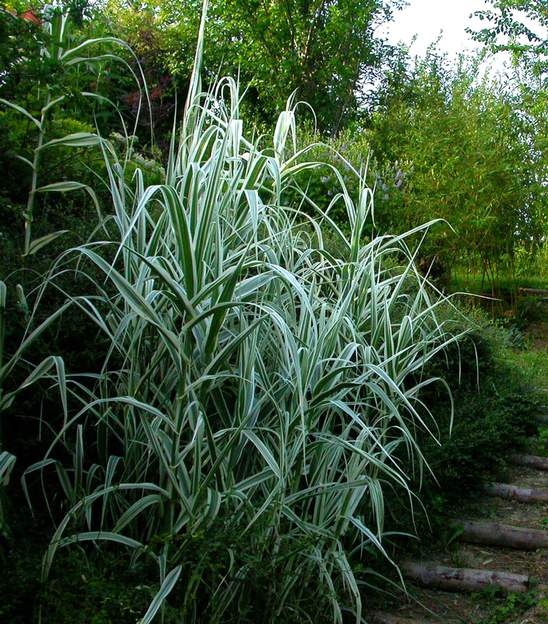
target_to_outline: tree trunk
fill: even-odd
[[[461,568],[452,568],[432,563],[406,562],[400,566],[405,576],[411,580],[423,586],[437,588],[449,591],[468,592],[479,592],[490,586],[496,586],[508,592],[516,592],[523,593],[528,590],[529,582],[528,576],[498,571]]]
[[[548,458],[532,455],[519,455],[515,454],[510,456],[510,460],[513,464],[521,466],[525,466],[537,469],[548,471]]]
[[[548,490],[540,490],[521,487],[509,484],[499,483],[491,483],[484,486],[484,491],[489,495],[507,499],[515,500],[520,502],[529,503],[540,502],[544,503],[548,502]]]
[[[546,531],[512,526],[491,522],[480,522],[459,520],[452,523],[455,528],[462,527],[463,531],[460,537],[461,541],[477,544],[506,547],[523,550],[535,550],[541,548],[548,548],[548,532]]]

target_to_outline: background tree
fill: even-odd
[[[504,77],[506,90],[512,100],[512,106],[518,117],[522,134],[527,137],[530,158],[536,163],[533,184],[539,197],[545,197],[548,175],[548,162],[546,156],[548,149],[548,11],[545,0],[489,0],[490,8],[474,13],[486,24],[479,30],[467,29],[473,38],[485,44],[485,53],[509,53],[511,60]],[[537,202],[536,221],[543,233],[543,255],[547,253],[548,214],[542,202]],[[536,254],[523,253],[521,257],[526,260],[522,270],[529,270],[537,261]]]
[[[535,130],[515,107],[515,96],[487,78],[477,83],[477,62],[463,62],[453,69],[444,57],[431,50],[425,59],[390,76],[378,108],[371,119],[368,137],[374,153],[385,166],[390,163],[400,183],[398,193],[391,202],[393,180],[381,180],[376,213],[381,229],[401,230],[435,218],[443,218],[456,230],[454,235],[447,226],[436,226],[427,246],[427,256],[435,258],[447,268],[458,263],[477,267],[492,280],[503,267],[512,268],[516,250],[520,246],[532,248],[541,244],[544,230],[538,154],[531,148]]]
[[[208,28],[208,43],[205,60],[206,72],[214,77],[222,66],[222,73],[240,75],[241,84],[249,89],[245,100],[251,103],[261,119],[268,120],[282,107],[292,91],[297,90],[298,98],[312,104],[322,128],[335,132],[355,115],[359,97],[357,90],[359,84],[373,79],[379,74],[382,60],[387,48],[383,40],[375,36],[376,27],[391,17],[394,10],[403,4],[402,0],[224,0],[212,0]],[[142,58],[161,59],[165,72],[184,81],[189,74],[199,18],[199,0],[148,0],[137,4],[123,0],[110,0],[107,5],[107,13],[113,21],[116,30],[121,30]]]
[[[467,29],[476,40],[484,43],[493,51],[509,51],[518,56],[525,57],[532,57],[542,64],[546,72],[546,56],[548,52],[548,11],[545,0],[488,0],[491,8],[477,11],[473,14],[488,23],[479,30]]]

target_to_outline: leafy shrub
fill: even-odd
[[[403,172],[400,164],[381,165],[374,156],[366,131],[353,128],[345,130],[338,135],[323,142],[318,133],[314,132],[305,124],[299,137],[299,146],[308,148],[302,154],[302,161],[311,160],[322,162],[325,166],[300,172],[297,178],[300,188],[306,189],[307,202],[303,206],[306,210],[310,201],[325,210],[332,204],[329,210],[330,217],[341,227],[346,230],[349,226],[346,212],[343,205],[337,201],[337,196],[340,191],[340,177],[353,197],[359,193],[360,177],[364,177],[370,187],[375,189],[374,200],[374,211],[370,213],[365,235],[370,236],[377,232],[401,233],[402,229],[398,214],[403,200]],[[299,196],[295,189],[289,189],[288,193],[293,201],[297,201]]]
[[[0,583],[0,619],[11,624],[25,624],[38,620],[40,614],[42,621],[60,624],[134,624],[146,609],[155,592],[153,573],[140,564],[131,569],[124,558],[104,550],[96,553],[86,553],[78,549],[64,551],[47,584],[40,582],[40,567],[41,551],[45,546],[43,541],[36,539],[37,530],[35,525],[25,523],[25,529],[35,533],[31,539],[20,530],[16,531],[17,546],[11,549],[3,558],[4,580],[10,581]],[[177,621],[172,613],[167,612],[165,622],[169,624]]]
[[[429,374],[443,375],[451,387],[455,409],[452,427],[447,418],[447,396],[435,392],[426,397],[441,429],[441,446],[435,445],[426,440],[423,449],[437,480],[430,490],[432,496],[443,496],[448,501],[461,499],[463,490],[476,491],[487,478],[492,478],[505,467],[505,457],[525,446],[527,437],[535,432],[540,403],[535,388],[531,387],[524,371],[510,363],[509,356],[512,339],[510,332],[488,320],[487,315],[475,310],[465,309],[466,317],[475,321],[462,320],[467,325],[474,321],[475,329],[445,351]]]
[[[388,208],[400,232],[433,217],[445,219],[454,230],[440,225],[426,243],[425,254],[431,258],[436,257],[450,270],[460,266],[469,268],[473,266],[494,286],[508,267],[515,268],[516,256],[522,249],[530,259],[547,238],[542,183],[546,176],[546,166],[542,159],[543,139],[546,135],[546,103],[541,79],[533,90],[522,84],[509,86],[488,78],[478,79],[478,59],[462,57],[458,63],[449,63],[447,57],[432,46],[423,59],[405,60],[385,76],[386,89],[379,92],[379,104],[373,114],[367,132],[367,137],[379,162],[385,165],[400,163],[402,184],[402,201]]]
[[[548,309],[547,301],[541,301],[538,297],[530,296],[522,296],[517,299],[516,303],[515,318],[515,322],[519,329],[523,330],[533,323],[542,321],[546,316]]]

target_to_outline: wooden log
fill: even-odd
[[[375,612],[368,616],[367,621],[372,624],[437,624],[429,620],[428,619],[428,623],[426,621],[422,620],[411,619],[390,614],[382,612]]]
[[[524,455],[514,454],[509,456],[510,461],[515,465],[524,466],[542,470],[548,471],[548,458],[532,455]]]
[[[489,495],[525,503],[536,503],[534,502],[548,503],[548,490],[544,490],[520,487],[515,485],[500,483],[489,483],[484,486],[484,491]]]
[[[548,296],[548,290],[544,289],[529,288],[523,287],[519,287],[518,290],[521,293],[538,296]]]
[[[452,523],[455,528],[462,528],[461,541],[477,544],[512,548],[523,550],[536,550],[542,548],[548,548],[548,531],[527,528],[517,527],[491,522],[481,522],[473,521],[459,520]]]
[[[401,566],[402,571],[407,578],[423,586],[449,591],[466,592],[479,592],[491,586],[495,586],[507,592],[525,593],[528,589],[529,583],[529,576],[501,571],[485,570],[465,568],[453,568],[432,563],[410,562],[404,562]]]

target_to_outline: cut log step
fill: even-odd
[[[525,503],[534,503],[539,502],[544,503],[548,503],[548,490],[542,490],[522,487],[514,485],[501,483],[490,483],[484,486],[484,491],[489,495],[507,499],[514,500]]]
[[[529,576],[501,571],[485,570],[463,568],[453,568],[432,563],[412,562],[407,561],[400,566],[404,575],[410,580],[425,587],[442,589],[447,591],[468,592],[479,592],[490,586],[498,587],[507,592],[525,593],[529,586]]]
[[[503,547],[529,551],[544,548],[548,548],[548,531],[527,528],[517,527],[491,522],[482,522],[474,521],[458,520],[451,523],[456,528],[462,528],[462,533],[459,540],[469,543]]]
[[[437,622],[429,620],[424,620],[410,619],[405,617],[401,617],[394,615],[380,612],[376,612],[369,615],[367,621],[373,624],[437,624]]]
[[[546,471],[548,471],[548,458],[532,455],[519,455],[515,454],[510,456],[510,461],[515,465],[524,466]]]
[[[546,289],[529,288],[525,287],[519,287],[518,290],[521,293],[536,296],[548,296],[548,290]]]

